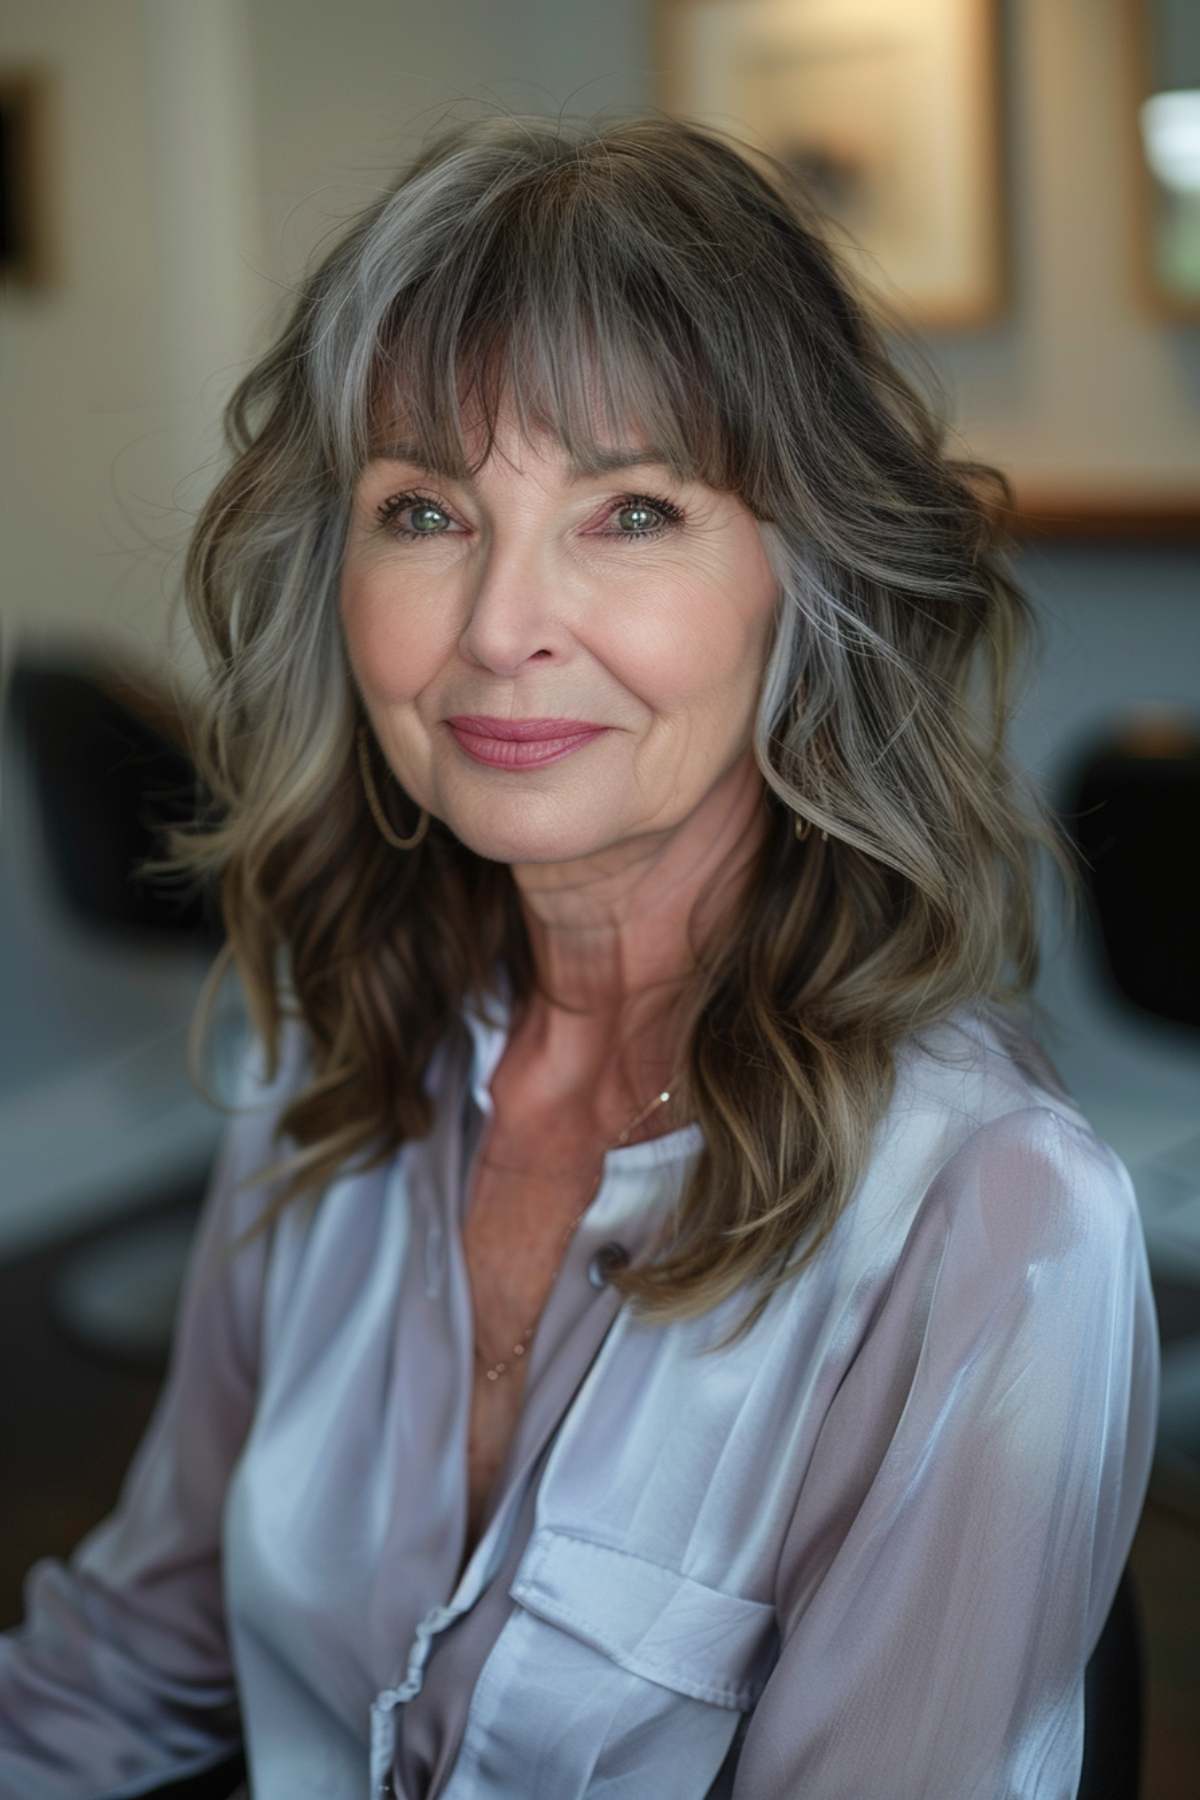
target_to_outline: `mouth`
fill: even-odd
[[[478,733],[464,729],[454,721],[447,721],[448,728],[460,749],[473,761],[496,769],[512,771],[540,767],[566,756],[606,734],[608,728],[602,726],[579,729],[576,722],[571,722],[575,728],[565,735],[560,729],[555,735],[518,739]]]
[[[487,715],[451,715],[446,721],[452,728],[479,738],[520,742],[534,742],[546,740],[562,740],[607,728],[597,723],[568,717],[509,719]]]

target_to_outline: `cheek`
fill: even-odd
[[[653,607],[643,603],[636,611],[615,617],[608,660],[628,688],[643,695],[660,714],[687,713],[709,706],[726,716],[740,694],[757,690],[772,621],[773,583],[751,593],[744,577],[722,570],[703,580],[692,570],[662,584]]]
[[[445,654],[444,635],[437,629],[437,614],[397,595],[395,583],[366,571],[349,571],[344,576],[339,595],[339,610],[348,660],[363,691],[384,703],[401,701],[418,693]]]

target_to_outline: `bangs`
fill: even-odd
[[[687,306],[663,274],[670,256],[651,257],[651,237],[639,235],[618,207],[542,179],[497,201],[469,228],[461,223],[423,239],[421,258],[380,309],[358,417],[367,422],[357,464],[396,451],[451,479],[471,479],[491,453],[501,413],[514,420],[523,442],[549,438],[562,446],[579,476],[595,474],[646,455],[665,464],[680,481],[700,480],[715,488],[734,488],[746,474],[745,432],[721,404],[733,383],[705,352],[706,343],[729,342],[728,320],[704,317],[705,302]],[[715,311],[720,284],[708,285],[707,310]],[[685,286],[695,300],[698,282]]]
[[[713,486],[726,485],[732,464],[723,423],[700,397],[713,391],[699,374],[686,376],[679,358],[647,335],[644,321],[598,321],[594,315],[539,317],[539,295],[530,293],[502,325],[486,323],[488,316],[466,315],[448,330],[442,305],[407,309],[391,343],[375,364],[367,410],[372,423],[369,456],[381,455],[398,445],[423,465],[452,479],[471,479],[491,454],[500,416],[510,417],[527,445],[548,438],[561,445],[579,475],[598,474],[646,455],[668,466],[680,481],[702,480]]]

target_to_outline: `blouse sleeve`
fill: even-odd
[[[930,1189],[878,1318],[837,1392],[811,1461],[785,1546],[779,1585],[780,1654],[750,1720],[735,1772],[734,1800],[1074,1800],[1082,1767],[1084,1673],[1127,1560],[1149,1480],[1158,1412],[1159,1340],[1142,1227],[1130,1175],[1114,1151],[1093,1133],[1044,1107],[1025,1108],[981,1126],[946,1163]]]
[[[120,1800],[220,1762],[240,1745],[238,1697],[225,1632],[221,1574],[221,1517],[226,1485],[251,1421],[257,1384],[258,1330],[266,1232],[226,1257],[226,1246],[261,1212],[268,1193],[262,1185],[234,1193],[235,1184],[281,1153],[271,1134],[279,1104],[256,1078],[257,1042],[251,1038],[239,1070],[235,1113],[224,1129],[190,1248],[163,1387],[110,1515],[84,1536],[66,1561],[48,1556],[34,1563],[25,1578],[23,1622],[0,1635],[0,1800]]]

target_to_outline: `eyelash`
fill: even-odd
[[[642,494],[625,494],[613,502],[612,513],[636,506],[646,507],[661,514],[667,523],[648,530],[633,532],[608,532],[599,534],[620,541],[642,542],[660,538],[684,520],[684,511],[668,499]],[[376,508],[375,515],[380,526],[398,539],[410,540],[448,535],[440,532],[423,532],[397,525],[393,522],[398,514],[415,505],[427,505],[450,516],[448,509],[430,496],[413,491],[407,491],[388,498]]]

